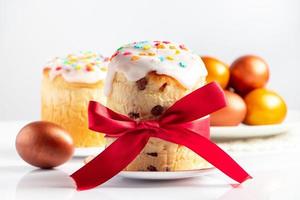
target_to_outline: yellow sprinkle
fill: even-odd
[[[143,48],[144,50],[148,50],[152,47],[149,45],[144,45]]]
[[[152,52],[150,52],[149,51],[148,56],[155,56],[156,54]]]
[[[169,46],[169,49],[176,49],[176,47],[174,46]]]
[[[175,53],[176,54],[180,54],[180,50],[176,50]]]
[[[144,56],[148,55],[144,52],[139,53],[140,56]]]
[[[74,60],[77,60],[77,57],[71,54],[70,53],[67,57],[68,59],[72,60],[76,59]]]
[[[136,61],[137,60],[141,58],[138,56],[132,56],[131,59],[131,61]]]
[[[170,60],[174,60],[175,59],[171,56],[166,56],[166,59]]]
[[[82,66],[78,65],[74,67],[76,70],[80,70],[82,68],[80,67]]]
[[[68,60],[72,63],[77,62],[77,59],[75,58],[71,58]]]
[[[101,67],[100,70],[105,72],[106,70],[107,72],[107,68],[105,67]]]

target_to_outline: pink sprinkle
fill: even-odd
[[[119,51],[116,51],[111,57],[110,59],[112,59],[119,54]]]
[[[126,56],[127,55],[131,55],[133,53],[129,52],[124,52],[123,55]]]
[[[185,45],[182,44],[178,46],[180,47],[180,48],[184,50],[186,50],[186,49]]]
[[[171,42],[167,41],[163,41],[164,44],[169,44]]]
[[[109,61],[109,57],[105,57],[104,60],[104,62],[108,62]]]
[[[57,67],[56,68],[57,72],[58,71],[62,69],[62,68],[63,67],[59,66]]]

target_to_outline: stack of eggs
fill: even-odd
[[[261,57],[250,55],[246,55],[235,60],[230,67],[222,61],[212,57],[202,57],[208,72],[207,82],[216,81],[224,90],[228,102],[228,106],[216,112],[211,114],[211,125],[216,126],[235,126],[241,123],[249,125],[256,125],[277,124],[283,121],[287,112],[287,108],[283,98],[278,95],[277,93],[266,88],[266,85],[269,79],[270,71],[267,63]]]

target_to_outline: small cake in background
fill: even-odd
[[[205,84],[207,72],[203,62],[199,56],[188,49],[184,45],[173,43],[166,41],[145,41],[128,44],[120,47],[112,57],[108,68],[108,72],[105,87],[105,92],[107,96],[107,106],[114,111],[126,115],[135,120],[142,120],[157,119],[173,104],[184,96]],[[150,138],[146,146],[133,162],[128,165],[124,170],[131,171],[169,171],[199,169],[208,167],[209,165],[203,158],[184,146],[156,138]],[[116,138],[107,138],[108,144],[113,142]]]
[[[103,93],[104,81],[107,71],[107,67],[108,59],[98,54],[88,51],[84,51],[77,54],[70,54],[65,57],[57,57],[45,65],[43,72],[43,76],[41,92],[41,116],[42,120],[55,123],[61,126],[69,132],[73,139],[75,147],[91,147],[104,146],[105,142],[104,136],[100,133],[95,132],[88,129],[88,105],[90,100],[94,100],[105,104],[106,99]]]

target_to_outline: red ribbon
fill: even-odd
[[[185,146],[192,150],[231,178],[240,183],[252,177],[243,169],[227,154],[215,144],[209,140],[209,118],[205,116],[225,106],[226,103],[223,91],[216,83],[210,83],[203,87],[196,90],[178,101],[168,109],[164,113],[158,120],[141,121],[137,122],[123,115],[119,114],[96,102],[91,101],[89,105],[89,128],[95,131],[106,133],[108,137],[119,137],[116,141],[109,146],[100,154],[91,161],[70,176],[76,181],[78,191],[92,188],[102,184],[110,179],[121,171],[138,156],[147,143],[150,137],[154,137]]]

